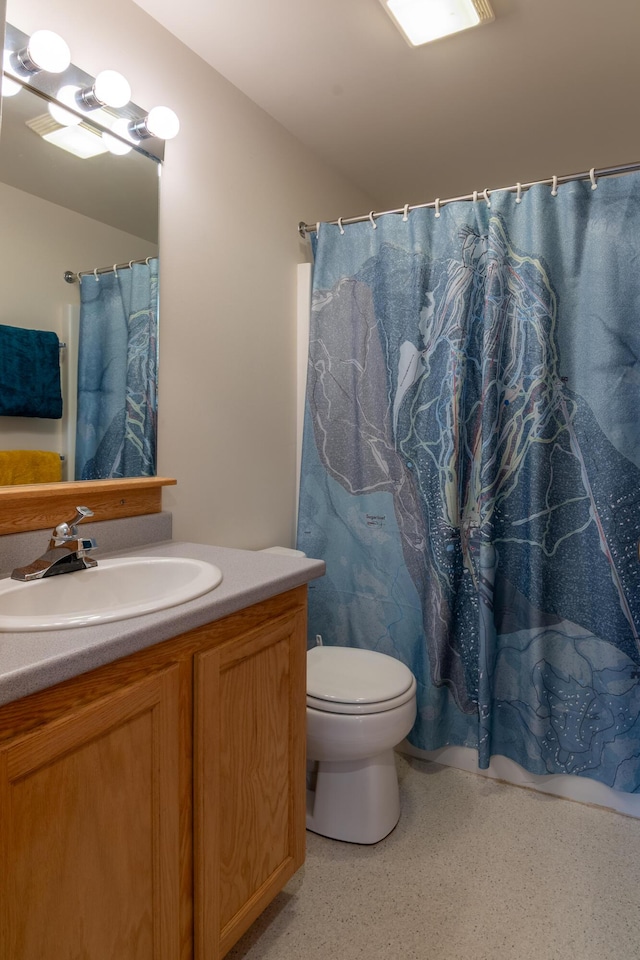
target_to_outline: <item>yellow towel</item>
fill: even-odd
[[[0,450],[0,486],[8,485],[41,483],[62,481],[62,468],[60,456],[57,452],[30,450]]]

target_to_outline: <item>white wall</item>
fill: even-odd
[[[69,438],[74,434],[76,380],[74,366],[77,350],[77,329],[79,313],[79,289],[77,284],[70,285],[63,280],[65,270],[76,271],[155,254],[157,248],[151,243],[9,186],[0,182],[0,323],[39,330],[53,330],[69,348],[62,358],[63,420],[51,420],[11,417],[0,417],[0,449],[39,449],[54,450],[66,456],[65,469],[73,476]],[[72,422],[68,421],[67,413],[72,413]]]
[[[160,298],[159,473],[176,477],[179,485],[164,494],[164,505],[173,512],[175,538],[249,548],[293,542],[295,490],[295,352],[296,264],[308,258],[307,248],[296,233],[297,222],[346,216],[374,206],[369,197],[328,168],[266,114],[129,0],[87,0],[80,7],[75,0],[8,0],[7,20],[27,33],[41,26],[57,29],[70,44],[74,63],[94,75],[108,66],[123,71],[132,84],[134,101],[147,107],[164,102],[178,112],[182,127],[178,138],[168,144],[161,186],[160,248]]]

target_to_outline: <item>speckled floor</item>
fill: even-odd
[[[487,780],[476,775],[417,760],[398,758],[403,810],[400,823],[390,836],[373,847],[345,844],[307,833],[307,861],[303,868],[228,955],[229,960],[457,960],[637,960],[640,956],[640,822],[614,813]]]

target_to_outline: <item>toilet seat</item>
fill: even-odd
[[[412,684],[406,692],[398,697],[383,701],[375,701],[367,703],[348,703],[325,700],[307,695],[307,707],[321,712],[348,715],[364,715],[380,713],[392,710],[406,703],[415,696],[417,684],[414,678]]]
[[[364,715],[385,712],[405,704],[415,696],[416,682],[412,672],[400,661],[385,654],[358,648],[316,646],[307,652],[307,707],[327,713]]]

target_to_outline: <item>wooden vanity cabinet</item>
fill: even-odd
[[[217,960],[226,953],[303,862],[305,837],[306,623],[305,606],[298,606],[259,624],[253,617],[253,608],[247,611],[242,633],[195,655],[195,851],[197,960]]]
[[[0,708],[0,960],[220,960],[304,861],[306,588],[300,587],[166,642]]]
[[[25,735],[16,736],[0,746],[0,955],[3,960],[49,960],[64,958],[150,958],[165,960],[179,956],[179,937],[178,668],[173,665],[100,698],[75,709],[68,710]]]

